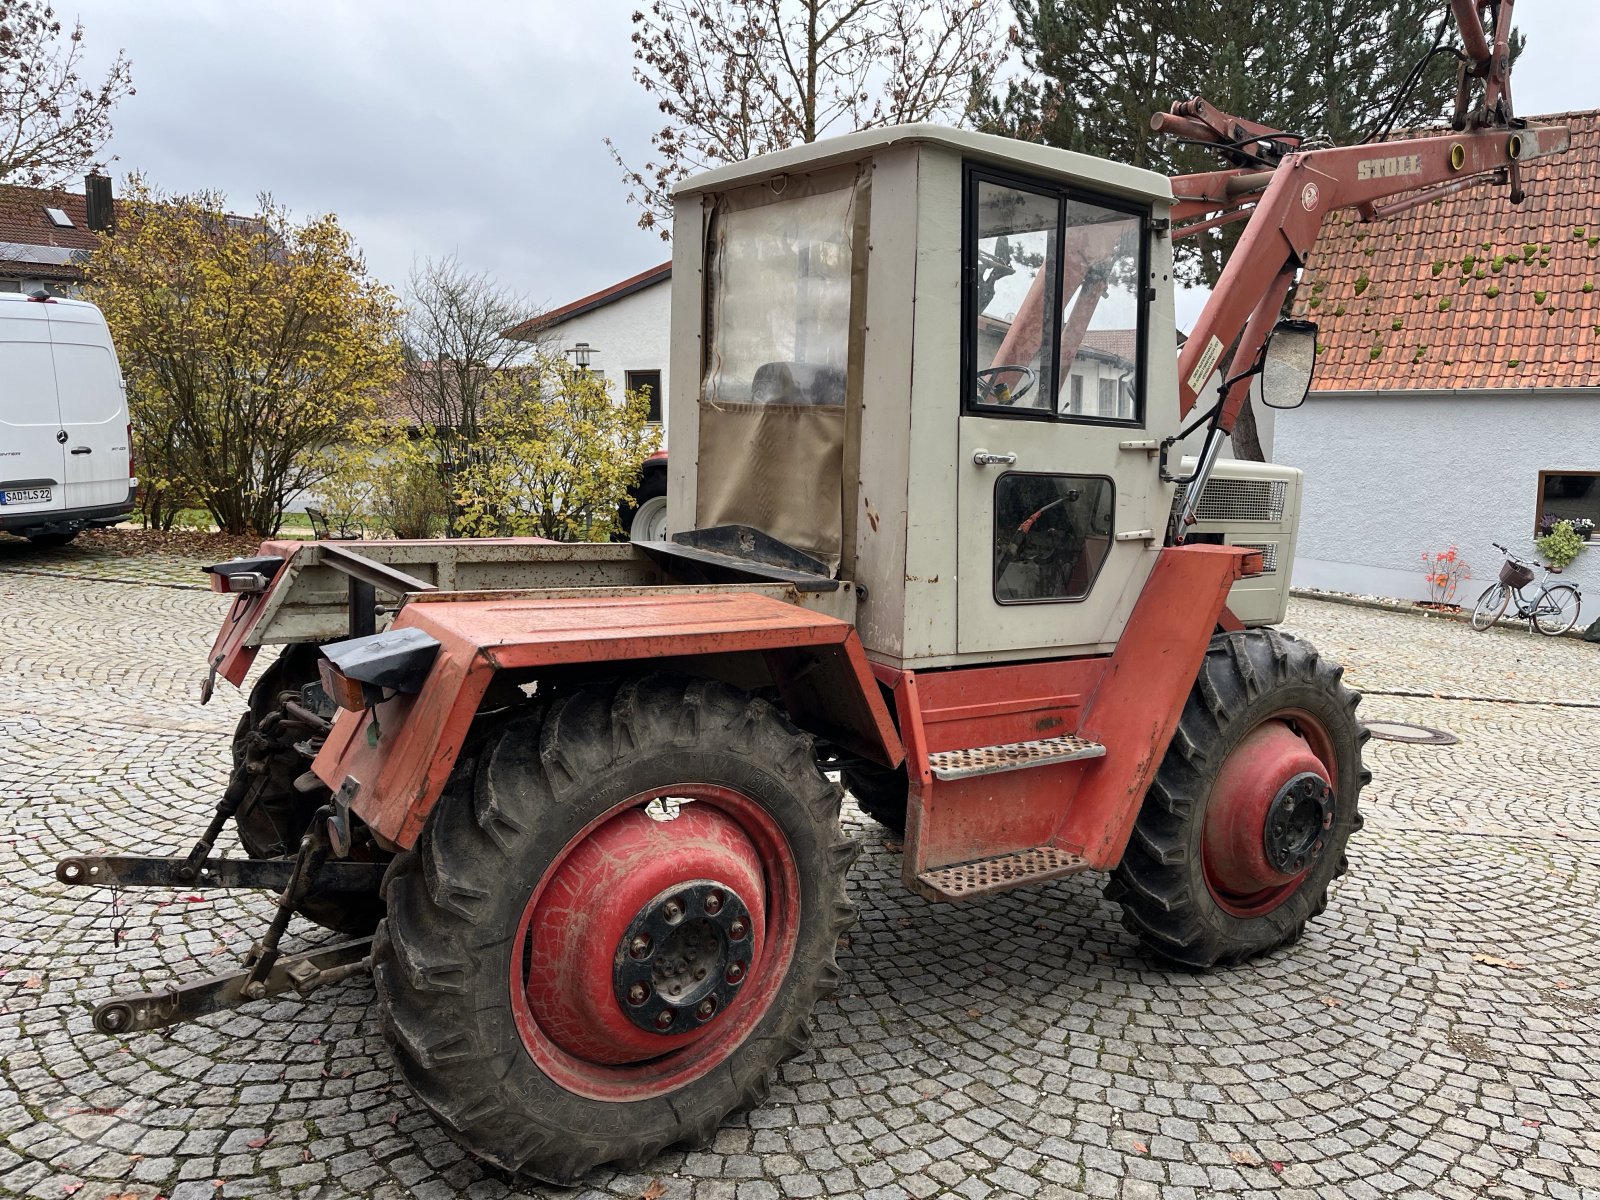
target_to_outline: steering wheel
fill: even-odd
[[[979,403],[990,402],[1004,404],[1015,404],[1032,389],[1037,381],[1037,373],[1028,366],[1017,364],[998,364],[988,368],[977,370],[976,375],[979,385]],[[998,381],[996,377],[1002,374],[1019,374],[1024,377],[1019,387],[1012,388]]]

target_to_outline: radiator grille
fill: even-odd
[[[1263,574],[1271,574],[1275,572],[1277,567],[1277,553],[1278,547],[1276,543],[1266,544],[1238,543],[1241,547],[1261,552],[1263,559]]]
[[[1196,514],[1199,521],[1223,522],[1240,521],[1281,521],[1285,510],[1287,483],[1281,480],[1235,479],[1211,478],[1204,488]]]

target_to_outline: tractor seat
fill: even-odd
[[[751,400],[755,404],[789,406],[825,406],[842,407],[845,402],[845,372],[837,367],[794,362],[771,362],[758,367],[752,383]]]

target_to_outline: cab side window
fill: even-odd
[[[969,412],[1105,424],[1137,424],[1142,421],[1145,242],[1146,211],[1109,199],[1086,197],[1061,187],[970,166],[967,171],[964,282],[964,407]]]

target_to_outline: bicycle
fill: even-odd
[[[1494,625],[1505,611],[1512,597],[1517,598],[1516,619],[1528,621],[1530,628],[1548,636],[1560,636],[1576,624],[1582,601],[1581,592],[1576,585],[1565,582],[1554,584],[1548,583],[1550,568],[1544,567],[1537,595],[1530,601],[1522,590],[1535,580],[1534,565],[1519,558],[1503,545],[1491,543],[1508,558],[1501,568],[1498,581],[1485,590],[1478,600],[1472,614],[1471,625],[1474,630],[1483,631]]]

